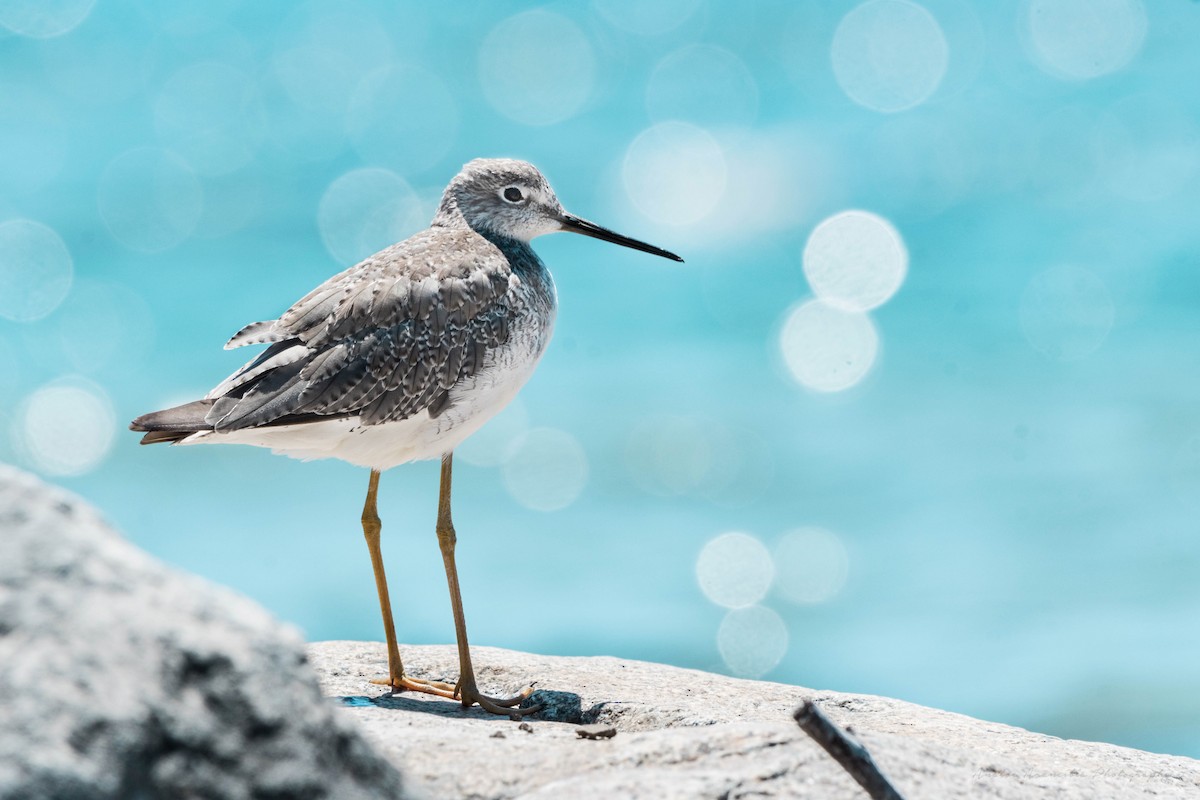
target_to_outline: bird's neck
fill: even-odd
[[[447,190],[430,227],[455,230],[470,231],[490,242],[503,253],[514,273],[529,281],[539,296],[543,296],[546,307],[553,308],[556,304],[556,294],[553,281],[548,270],[531,246],[529,242],[502,235],[481,226],[474,226],[470,224],[460,208],[453,192]]]
[[[523,255],[533,252],[528,242],[513,237],[500,234],[485,226],[477,224],[473,225],[462,212],[454,193],[447,190],[431,223],[431,227],[438,227],[456,230],[469,230],[486,239],[507,254],[519,253]]]
[[[460,208],[455,193],[448,189],[443,196],[437,211],[431,223],[431,227],[441,227],[455,229],[467,229],[471,228]]]

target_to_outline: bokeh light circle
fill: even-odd
[[[1114,72],[1126,66],[1141,50],[1147,31],[1147,16],[1141,0],[1029,0],[1024,9],[1027,23],[1033,60],[1043,70],[1058,77],[1076,80],[1089,79]]]
[[[635,426],[626,441],[625,460],[628,471],[640,487],[652,493],[665,496],[680,495],[701,488],[714,465],[714,454],[710,434],[713,427],[702,419],[670,416],[646,419]]]
[[[570,20],[556,13],[543,10],[531,10],[509,17],[495,26],[484,39],[479,51],[479,78],[488,102],[505,116],[526,125],[541,126],[557,123],[574,116],[584,105],[591,95],[595,81],[595,60],[592,47],[584,33]]]
[[[512,455],[514,443],[529,430],[529,416],[519,397],[512,401],[494,417],[488,421],[454,450],[455,458],[477,466],[486,467],[496,467],[501,465]]]
[[[47,316],[64,300],[71,288],[73,277],[73,260],[66,245],[54,230],[38,222],[24,219],[16,219],[0,223],[0,317],[19,322],[31,322]]]
[[[528,431],[515,442],[502,468],[505,487],[514,499],[527,508],[542,511],[556,511],[571,505],[580,495],[588,479],[588,461],[584,450],[575,438],[566,432],[549,428],[535,428]]]
[[[138,292],[124,285],[85,279],[76,282],[56,318],[62,351],[67,363],[79,374],[92,376],[104,373],[129,374],[144,367],[143,361],[153,346],[155,334],[154,312]]]
[[[337,114],[345,112],[355,87],[364,75],[369,75],[391,64],[395,50],[387,28],[366,4],[344,0],[311,0],[296,6],[279,25],[280,38],[272,57],[273,71],[283,89],[297,105],[307,110]]]
[[[657,0],[653,3],[642,0],[593,0],[593,7],[613,26],[630,33],[647,36],[656,36],[676,29],[695,13],[700,4],[700,0]]]
[[[837,308],[817,299],[804,302],[792,310],[785,321],[779,340],[782,356],[787,367],[794,379],[805,387],[820,392],[835,392],[847,389],[857,384],[868,374],[876,359],[879,346],[878,335],[872,322],[866,314]]]
[[[127,151],[110,161],[99,179],[98,200],[100,214],[113,237],[131,249],[144,252],[160,252],[175,246],[192,234],[196,228],[203,210],[203,193],[199,181],[190,166],[176,155],[166,150],[144,147]]]
[[[771,555],[765,546],[756,537],[740,532],[732,532],[718,535],[704,545],[696,561],[696,577],[702,591],[711,602],[727,608],[742,608],[752,606],[765,596],[771,585],[775,573]]]
[[[772,490],[776,460],[771,443],[762,436],[759,428],[746,426],[731,428],[715,420],[706,420],[704,449],[708,457],[703,481],[699,488],[701,492],[710,502],[723,507],[740,507],[753,504]]]
[[[836,214],[821,222],[810,235],[803,252],[803,270],[815,294],[828,304],[850,311],[865,311],[882,305],[899,289],[907,272],[908,255],[900,234],[887,220],[866,211],[851,210]]]
[[[845,14],[835,31],[831,51],[833,70],[839,86],[855,102],[867,108],[884,113],[898,112],[920,105],[936,91],[948,68],[950,52],[941,26],[926,9],[907,0],[868,0]]]
[[[776,573],[775,589],[786,599],[796,604],[815,604],[825,602],[836,596],[844,586],[849,571],[849,559],[845,546],[837,535],[823,528],[807,527],[788,532],[780,540],[774,550]]]
[[[426,226],[425,209],[418,196],[406,181],[393,172],[380,168],[364,168],[351,171],[337,178],[325,191],[318,206],[318,226],[327,249],[338,262],[350,266]]]
[[[656,222],[680,226],[696,223],[712,213],[720,202],[726,186],[727,168],[724,153],[713,137],[704,130],[686,123],[672,121],[658,124],[642,132],[630,145],[625,155],[622,170],[623,183],[629,199],[642,214]]]
[[[261,108],[256,107],[253,82],[247,74],[228,64],[217,62],[203,62],[184,67],[167,80],[155,103],[154,111],[155,127],[161,141],[186,160],[197,173],[207,176],[224,175],[245,165],[253,158],[262,132]]]
[[[269,200],[265,198],[264,173],[261,161],[256,161],[251,165],[232,173],[205,178],[202,182],[205,204],[194,235],[205,238],[218,238],[243,229],[262,215]]]
[[[752,73],[738,57],[727,49],[705,44],[691,44],[678,49],[661,59],[650,74],[645,91],[647,111],[653,120],[681,120],[701,125],[724,124],[750,125],[758,111],[758,88]]]
[[[1030,344],[1041,353],[1053,359],[1065,361],[1077,360],[1091,354],[1101,346],[1113,325],[1115,314],[1113,299],[1105,282],[1092,271],[1073,265],[1060,265],[1040,273],[1031,279],[1021,297],[1019,315],[1021,328]]]
[[[75,28],[87,18],[97,0],[1,0],[0,5],[0,25],[20,35],[41,39],[59,36],[69,32]]]
[[[748,678],[760,678],[778,665],[787,651],[789,637],[786,626],[780,615],[771,609],[760,605],[730,610],[723,619],[718,630],[717,639],[718,649],[727,668],[735,675]]]
[[[407,174],[428,168],[436,164],[453,146],[458,130],[458,109],[449,89],[438,76],[418,66],[402,65],[380,70],[364,78],[354,93],[349,106],[347,129],[355,150],[369,163],[386,166]]]
[[[84,474],[96,468],[105,458],[111,449],[116,429],[115,417],[108,397],[101,388],[81,380],[64,379],[39,388],[22,403],[15,420],[14,436],[32,466],[42,473],[57,476],[71,476]]]

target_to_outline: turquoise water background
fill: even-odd
[[[547,236],[535,245],[556,276],[561,306],[555,341],[520,398],[456,459],[456,516],[465,607],[473,642],[559,654],[612,654],[838,690],[883,694],[1053,733],[1200,757],[1200,79],[1200,4],[1178,0],[961,1],[569,3],[145,3],[75,0],[41,12],[37,3],[0,2],[0,456],[79,492],[156,557],[246,593],[315,639],[382,639],[370,566],[357,522],[368,474],[340,462],[301,463],[248,448],[140,448],[125,423],[140,413],[199,396],[249,357],[220,347],[244,323],[273,317],[330,274],[426,225],[441,189],[464,162],[479,155],[524,157],[543,169],[569,211],[682,254],[682,266],[581,237]],[[402,642],[452,642],[453,628],[434,531],[437,467],[429,462],[388,471],[381,484],[383,543]],[[857,208],[876,238],[832,235],[832,269],[854,300],[891,281],[869,304],[815,294],[801,254],[820,223]]]

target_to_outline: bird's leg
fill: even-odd
[[[484,711],[516,718],[537,711],[541,707],[516,708],[533,690],[527,689],[513,698],[500,699],[484,695],[478,690],[471,660],[454,554],[456,541],[456,535],[451,516],[451,488],[452,454],[447,454],[442,459],[437,534],[446,572],[455,625],[460,667],[460,675],[455,695],[461,699],[464,709],[477,702]]]
[[[389,675],[387,679],[378,679],[371,682],[389,686],[398,691],[409,690],[426,692],[450,698],[454,698],[454,686],[446,683],[411,678],[405,675],[398,647],[380,545],[381,521],[377,514],[376,501],[380,472],[372,469],[368,492],[362,515],[362,525],[372,562],[383,619],[387,644]]]

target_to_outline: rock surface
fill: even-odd
[[[166,568],[122,540],[80,501],[13,469],[0,466],[0,796],[7,800],[116,798],[436,798],[865,798],[865,794],[844,771],[798,728],[791,715],[804,698],[813,699],[835,723],[853,730],[891,780],[909,798],[1200,798],[1200,762],[1095,743],[1063,740],[884,698],[811,690],[618,659],[542,657],[483,647],[474,650],[481,687],[496,695],[514,694],[530,682],[545,710],[518,724],[427,695],[392,695],[367,681],[387,671],[383,644],[329,641],[309,646],[308,662],[298,636],[251,603],[225,590]],[[410,675],[454,681],[457,661],[453,646],[404,647]]]
[[[88,800],[92,798],[386,798],[402,796],[399,773],[368,747],[349,719],[321,696],[298,636],[242,597],[164,567],[120,538],[79,500],[12,468],[0,465],[0,796],[8,800]]]
[[[310,645],[309,654],[324,689],[360,721],[376,746],[431,798],[809,798],[863,800],[867,796],[842,769],[798,728],[791,715],[805,698],[812,698],[837,725],[851,728],[906,798],[1200,798],[1200,762],[1103,744],[1060,739],[886,698],[819,691],[618,659],[542,657],[485,647],[473,649],[481,689],[506,696],[533,682],[548,709],[527,719],[527,727],[431,696],[407,693],[390,696],[367,681],[387,671],[383,644],[352,642],[327,642]],[[411,646],[401,649],[410,675],[453,681],[457,675],[454,648],[446,646]],[[613,739],[588,740],[575,735],[580,722],[617,728]]]

